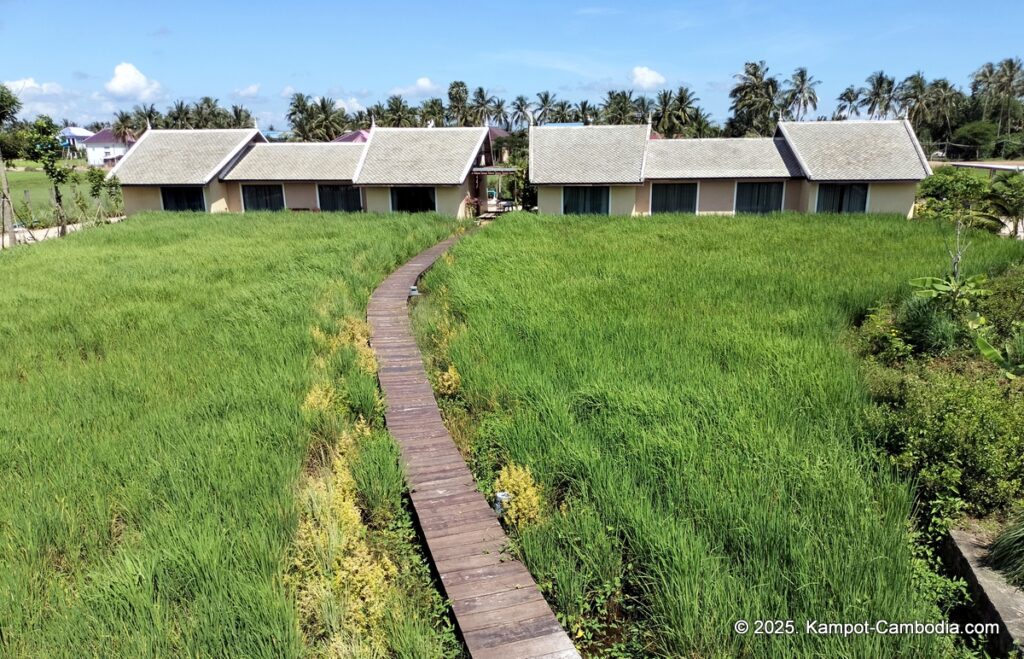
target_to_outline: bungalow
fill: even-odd
[[[110,174],[119,178],[124,191],[126,214],[147,210],[191,210],[215,212],[265,210],[365,210],[373,212],[436,212],[461,217],[467,215],[467,201],[485,194],[487,170],[493,159],[487,128],[372,128],[365,143],[268,143],[257,130],[148,130]]]
[[[146,210],[159,210],[217,212],[232,210],[229,202],[228,187],[219,179],[239,158],[247,146],[267,141],[257,129],[151,129],[146,131],[111,171],[108,176],[118,178],[122,187],[125,211],[127,215]]]
[[[847,121],[839,122],[781,122],[773,138],[651,139],[649,126],[558,126],[530,127],[530,180],[538,189],[538,205],[542,214],[585,213],[631,215],[670,212],[711,214],[762,213],[782,211],[912,213],[917,182],[932,173],[910,124],[904,121]]]

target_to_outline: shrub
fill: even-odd
[[[907,299],[900,305],[896,313],[895,324],[899,333],[920,352],[937,355],[942,355],[954,349],[960,343],[964,333],[962,327],[953,320],[948,313],[938,307],[934,301],[915,296]]]
[[[451,398],[455,396],[459,393],[461,386],[461,378],[454,364],[450,364],[446,370],[438,373],[435,377],[435,389],[443,396]]]
[[[1000,276],[992,278],[987,285],[992,294],[979,300],[977,304],[978,312],[987,319],[999,338],[1008,338],[1013,332],[1014,323],[1024,322],[1024,266],[1017,265],[1009,269]]]
[[[980,372],[982,367],[970,364],[941,364],[935,362],[906,378],[903,407],[889,409],[889,437],[893,460],[900,468],[917,474],[922,498],[931,503],[933,520],[942,523],[952,520],[959,513],[957,501],[962,501],[968,512],[981,515],[1004,509],[1024,493],[1024,392],[1020,387],[1006,388],[989,372]]]
[[[511,496],[504,508],[504,517],[513,526],[528,525],[539,521],[542,513],[542,502],[540,488],[536,483],[528,467],[512,464],[508,464],[501,469],[494,483],[495,492],[506,492]]]
[[[858,347],[861,355],[872,357],[882,364],[893,365],[904,361],[911,356],[912,348],[902,337],[897,327],[893,310],[890,304],[871,309],[858,331]]]
[[[967,206],[982,199],[988,187],[987,182],[965,169],[950,167],[940,167],[934,171],[934,175],[925,179],[920,183],[918,193],[920,198],[947,201],[962,207]]]
[[[1024,514],[1020,514],[1000,535],[990,548],[989,561],[993,567],[1005,573],[1010,582],[1020,587],[1024,587]]]

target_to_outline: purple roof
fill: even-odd
[[[112,128],[107,127],[82,141],[83,144],[121,144],[122,142],[115,137]],[[129,140],[128,144],[134,143],[134,140]]]
[[[509,132],[499,127],[493,126],[489,126],[489,137],[492,141],[496,139],[504,137],[508,137],[510,134]]]
[[[364,143],[368,140],[370,133],[368,130],[360,129],[340,136],[334,139],[333,142],[344,143]]]

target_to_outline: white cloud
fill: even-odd
[[[77,93],[65,90],[61,85],[55,82],[40,82],[31,77],[14,80],[10,80],[2,82],[22,101],[21,117],[28,118],[41,114],[45,114],[58,119],[73,113],[76,105]]]
[[[399,95],[413,97],[420,97],[436,93],[440,90],[439,86],[431,81],[429,77],[418,77],[414,84],[406,87],[395,87],[389,93],[392,95]]]
[[[261,87],[261,83],[255,83],[234,91],[234,96],[241,98],[253,98],[259,95]]]
[[[294,87],[290,85],[286,85],[280,92],[280,96],[283,98],[290,98],[297,91]]]
[[[113,76],[105,85],[105,89],[113,96],[124,99],[132,99],[140,101],[151,101],[161,98],[161,87],[160,83],[147,77],[136,67],[132,63],[122,62],[115,67]]]
[[[43,96],[59,95],[63,93],[63,89],[61,85],[55,82],[38,82],[31,77],[10,81],[5,81],[3,84],[9,88],[17,96],[24,101]]]
[[[652,89],[666,82],[666,78],[658,72],[646,66],[637,66],[632,69],[632,82],[633,86],[646,90]]]

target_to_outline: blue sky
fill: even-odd
[[[281,126],[290,91],[331,96],[352,110],[399,91],[413,101],[443,93],[451,79],[463,79],[471,88],[480,85],[506,100],[546,89],[567,100],[599,99],[608,88],[629,88],[652,94],[658,88],[689,84],[718,122],[727,118],[731,80],[747,60],[765,59],[773,72],[787,77],[796,66],[807,66],[819,85],[819,113],[831,114],[837,93],[879,69],[901,78],[917,70],[966,86],[969,74],[986,61],[1024,55],[1024,2],[1001,0],[979,3],[934,1],[834,3],[822,0],[781,3],[727,0],[687,2],[442,2],[223,2],[187,0],[150,5],[122,2],[55,2],[44,0],[0,0],[0,78],[22,97],[28,114],[44,112],[78,121],[109,120],[114,110],[149,101],[164,109],[173,99],[214,95],[224,106],[239,102],[254,110],[262,127]]]

